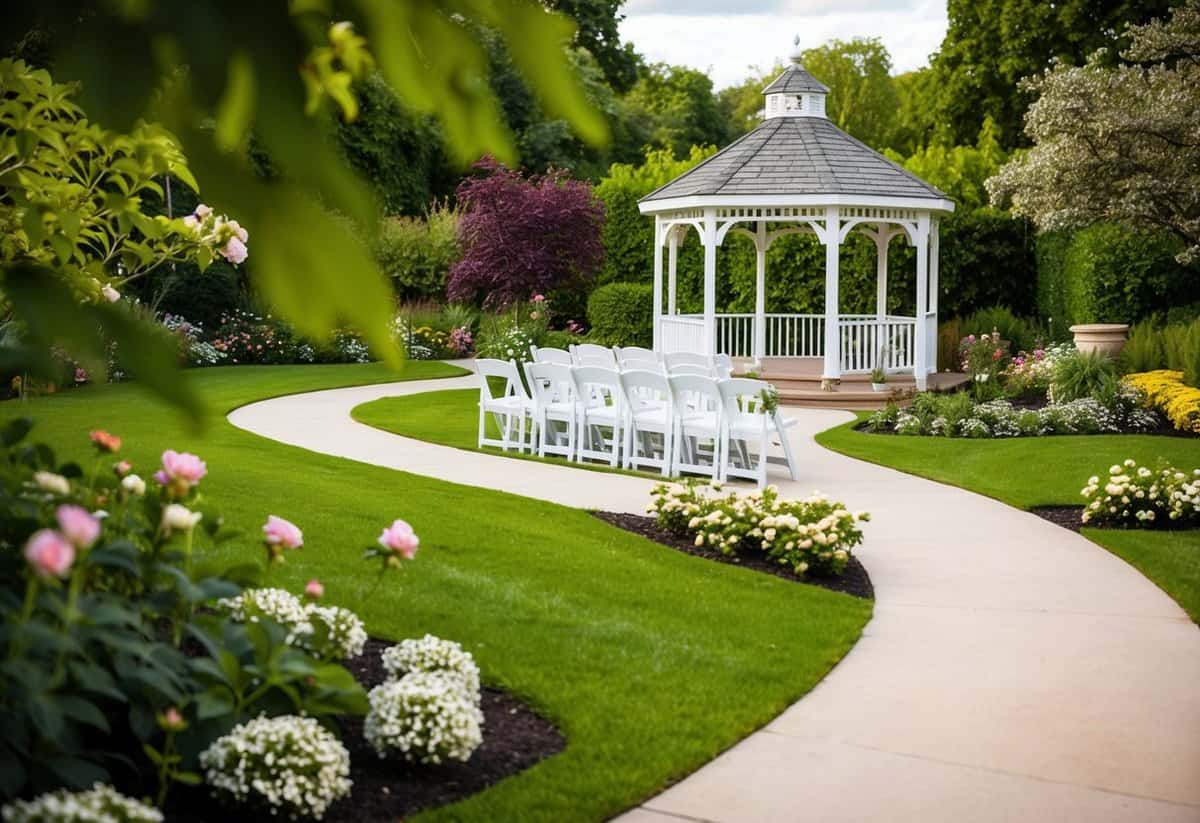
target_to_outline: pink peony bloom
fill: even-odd
[[[413,559],[419,545],[419,540],[410,524],[397,518],[389,527],[384,529],[378,540],[380,546],[408,559]]]
[[[537,303],[541,303],[545,302],[545,296],[539,293],[534,295],[531,302]]]
[[[25,544],[24,553],[27,560],[38,575],[44,578],[58,577],[62,578],[67,576],[75,559],[75,549],[61,534],[49,529],[43,529],[34,533]]]
[[[233,229],[235,235],[243,244],[248,242],[248,232],[235,220],[230,220],[227,225]]]
[[[61,505],[56,510],[56,519],[63,536],[78,549],[89,549],[96,541],[100,535],[101,525],[100,521],[85,509],[76,505]]]
[[[305,587],[305,594],[309,597],[315,600],[320,599],[324,593],[323,585],[317,579],[313,579],[308,581]]]
[[[208,217],[212,212],[212,208],[204,204],[199,204],[194,211],[194,216],[201,221]]]
[[[237,264],[244,262],[248,255],[247,248],[242,240],[235,236],[230,238],[220,252],[230,263]]]
[[[114,465],[114,472],[121,477],[128,475],[132,468],[130,461],[122,460],[115,464]]]
[[[188,489],[195,486],[207,473],[206,464],[196,455],[189,453],[179,453],[172,450],[166,450],[162,456],[162,469],[155,473],[154,479],[162,485],[177,488],[184,492]]]
[[[198,228],[200,221],[194,214],[183,217],[184,226],[193,231]]]
[[[269,515],[267,522],[262,528],[264,535],[264,541],[269,545],[290,549],[300,548],[303,544],[303,535],[301,530],[294,524],[287,520],[273,515]]]

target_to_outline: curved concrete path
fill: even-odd
[[[1132,567],[1083,538],[987,498],[832,453],[816,445],[812,435],[848,418],[845,412],[791,410],[801,423],[791,431],[802,471],[799,483],[779,482],[786,494],[808,494],[814,487],[874,516],[859,554],[871,572],[877,595],[875,614],[853,651],[814,690],[765,727],[621,819],[630,823],[671,823],[675,821],[1121,821],[1200,821],[1200,632],[1176,604]],[[318,452],[581,507],[642,512],[651,481],[456,450],[399,437],[351,421],[352,407],[379,397],[475,385],[470,377],[323,391],[262,401],[234,411],[228,418],[237,427]]]

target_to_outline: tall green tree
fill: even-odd
[[[643,60],[630,43],[621,43],[619,26],[624,17],[619,11],[625,0],[545,0],[546,7],[570,17],[578,25],[572,43],[587,50],[595,59],[602,71],[607,85],[620,95],[627,92],[637,80]]]
[[[709,145],[725,146],[732,136],[731,126],[717,102],[710,77],[703,72],[685,67],[658,63],[647,67],[625,99],[631,118],[640,119],[649,124],[649,141],[652,146],[669,148],[675,157],[686,157],[692,146]]]
[[[718,104],[729,123],[732,137],[737,137],[752,130],[762,122],[764,102],[763,89],[784,70],[783,64],[777,61],[767,72],[757,68],[752,69],[750,75],[742,83],[724,88],[718,92]]]
[[[972,143],[986,115],[996,122],[1002,147],[1009,148],[1027,144],[1022,134],[1023,116],[1033,98],[1031,89],[1019,87],[1021,79],[1041,73],[1052,61],[1077,66],[1098,49],[1107,48],[1112,56],[1123,46],[1125,26],[1167,14],[1172,0],[1059,0],[1053,3],[1042,0],[948,0],[948,31],[932,63],[937,100],[935,123],[945,124],[945,138],[951,145]]]
[[[848,41],[833,40],[822,46],[805,50],[802,57],[804,68],[831,89],[827,102],[827,115],[840,128],[872,147],[889,147],[899,101],[891,75],[892,65],[890,55],[879,38],[855,38]]]
[[[1040,95],[1028,113],[1027,132],[1035,146],[1008,163],[988,185],[996,204],[1011,202],[1014,210],[1033,219],[1043,229],[1075,228],[1107,220],[1176,235],[1188,245],[1180,259],[1200,260],[1200,61],[1200,0],[1189,0],[1176,9],[1170,20],[1129,28],[1130,46],[1122,55],[1128,62],[1110,68],[1099,54],[1083,66],[1060,66],[1026,85],[1027,92]]]

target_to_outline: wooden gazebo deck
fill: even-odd
[[[910,401],[916,390],[915,381],[910,374],[888,375],[888,392],[874,392],[868,374],[843,374],[840,383],[828,391],[821,389],[822,358],[766,358],[759,372],[759,377],[775,385],[779,392],[781,405],[798,407],[835,408],[855,410],[879,409],[885,407],[889,399],[903,405]],[[928,375],[927,389],[931,391],[953,391],[967,383],[970,377],[961,373],[941,372]],[[750,362],[738,360],[736,364],[738,373],[750,367]]]

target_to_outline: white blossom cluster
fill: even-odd
[[[465,651],[459,643],[427,634],[421,638],[408,638],[382,652],[382,663],[390,679],[397,679],[414,672],[440,673],[460,683],[464,693],[478,706],[480,699],[480,679],[479,670],[471,654]]]
[[[877,412],[868,419],[868,427],[874,430],[884,430],[890,427],[896,434],[914,436],[942,436],[979,439],[1077,434],[1089,434],[1152,431],[1160,425],[1160,419],[1156,412],[1138,406],[1136,393],[1126,387],[1106,404],[1094,398],[1086,398],[1046,406],[1040,409],[1016,409],[1007,400],[995,400],[975,405],[969,416],[952,420],[944,416],[927,417],[913,411],[899,411],[894,407]]]
[[[774,485],[742,495],[734,493],[722,496],[720,483],[700,484],[689,479],[680,484],[661,484],[652,492],[653,500],[646,510],[655,515],[661,527],[676,534],[693,536],[696,546],[713,548],[725,554],[734,554],[746,550],[759,550],[800,576],[808,572],[841,574],[849,561],[852,548],[863,541],[858,523],[870,520],[867,513],[852,513],[843,504],[831,501],[819,492],[800,500],[782,499]]]
[[[4,823],[160,823],[164,819],[162,813],[156,808],[118,793],[111,787],[97,782],[90,790],[73,792],[63,789],[45,794],[28,801],[16,800],[3,807],[2,816]]]
[[[290,819],[321,818],[333,802],[349,794],[351,789],[349,753],[336,736],[310,717],[286,716],[270,718],[261,716],[236,727],[211,745],[199,756],[206,782],[220,800],[261,808],[273,815],[282,815]]]
[[[1112,465],[1106,477],[1092,476],[1080,493],[1087,500],[1081,521],[1086,524],[1126,524],[1152,526],[1169,522],[1178,525],[1189,525],[1200,521],[1200,469],[1194,469],[1190,474],[1165,464],[1153,470],[1127,458],[1122,464]]]
[[[238,622],[256,622],[265,617],[285,627],[288,631],[286,642],[304,649],[324,660],[341,660],[361,655],[367,639],[367,634],[362,620],[353,612],[345,608],[307,603],[286,590],[274,588],[247,589],[236,597],[221,599],[217,605]]]
[[[483,715],[478,705],[464,690],[461,679],[443,672],[414,671],[401,678],[387,681],[371,690],[368,696],[370,707],[364,726],[364,735],[381,757],[398,756],[413,762],[439,764],[446,760],[467,761],[482,741]]]

